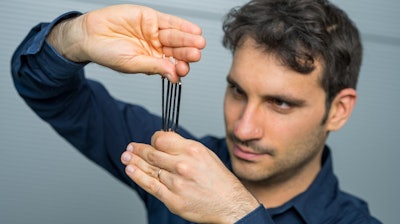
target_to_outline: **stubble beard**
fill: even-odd
[[[300,175],[303,171],[313,160],[318,159],[321,154],[324,147],[326,138],[322,131],[317,131],[310,137],[309,141],[304,141],[298,144],[293,147],[296,153],[290,158],[282,159],[277,158],[278,151],[277,150],[267,146],[263,146],[254,142],[242,142],[231,133],[228,133],[227,137],[232,144],[241,144],[251,148],[253,150],[258,153],[267,153],[271,158],[271,162],[267,165],[258,164],[255,162],[241,160],[235,157],[231,151],[232,149],[229,150],[231,159],[233,172],[241,182],[250,184],[252,185],[267,186],[279,185],[288,181],[294,177]]]

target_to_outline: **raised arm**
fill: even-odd
[[[142,72],[150,74],[159,73],[164,75],[169,74],[172,81],[188,73],[188,63],[198,61],[201,55],[200,50],[204,47],[205,41],[198,26],[179,18],[161,13],[145,7],[130,5],[118,5],[86,13],[70,12],[62,15],[50,23],[41,23],[34,27],[18,47],[13,55],[11,64],[14,83],[18,92],[32,109],[75,147],[88,157],[128,184],[132,183],[124,174],[124,168],[119,159],[120,155],[128,142],[135,139],[141,142],[149,142],[153,132],[160,129],[161,123],[160,118],[152,115],[142,108],[117,101],[110,95],[100,83],[85,79],[84,68],[87,62],[95,62],[120,71],[133,73]],[[161,59],[163,54],[178,59],[178,64],[174,65],[167,60]]]
[[[132,5],[116,5],[86,13],[78,17],[61,22],[54,27],[46,39],[64,57],[75,62],[86,62],[90,61],[125,73],[142,73],[167,75],[171,81],[176,81],[178,77],[186,75],[190,69],[188,63],[200,60],[201,56],[200,50],[205,47],[205,40],[201,35],[202,31],[198,26],[190,22],[171,15],[162,13],[147,7]],[[176,66],[168,61],[162,59],[162,55],[171,56],[178,60]]]

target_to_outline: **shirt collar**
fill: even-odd
[[[318,223],[321,217],[325,215],[324,209],[328,207],[336,198],[339,192],[338,181],[333,172],[333,167],[330,147],[325,146],[323,152],[321,163],[321,169],[317,176],[308,189],[281,206],[274,208],[269,208],[268,211],[271,216],[280,215],[290,210],[295,210],[298,215],[307,223]],[[226,155],[221,158],[232,172],[231,162],[229,158],[228,150],[224,150],[225,154]],[[223,144],[225,148],[227,147],[225,140]]]
[[[325,146],[322,158],[322,167],[316,178],[310,186],[306,191],[300,194],[288,202],[281,206],[276,208],[268,209],[272,216],[280,214],[290,209],[295,209],[305,222],[306,223],[316,223],[316,220],[320,220],[320,216],[324,215],[323,209],[327,207],[335,198],[337,194],[338,190],[338,182],[333,172],[333,168],[331,154],[329,147]]]

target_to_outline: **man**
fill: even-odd
[[[224,23],[224,45],[233,51],[233,62],[227,77],[228,84],[224,102],[226,138],[220,139],[208,136],[198,140],[183,128],[177,133],[161,131],[161,119],[139,106],[127,104],[112,98],[99,83],[85,79],[83,68],[88,62],[94,62],[122,72],[131,73],[161,74],[174,82],[189,72],[189,63],[199,61],[205,42],[199,27],[187,21],[140,6],[125,5],[113,6],[83,14],[74,12],[65,14],[49,24],[41,24],[33,29],[13,55],[12,71],[16,87],[29,106],[86,156],[106,169],[116,177],[137,191],[147,207],[149,223],[380,223],[369,214],[366,202],[339,190],[332,168],[330,150],[325,144],[329,132],[339,130],[351,115],[357,96],[355,89],[360,66],[362,49],[357,29],[343,12],[327,1],[309,0],[254,0],[240,8],[231,10]],[[176,58],[176,64],[164,59],[163,54]]]

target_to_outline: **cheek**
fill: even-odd
[[[231,101],[227,95],[225,95],[224,104],[224,116],[226,129],[228,130],[230,126],[231,126],[235,119],[235,116],[234,107]]]
[[[295,147],[299,149],[306,145],[310,144],[314,144],[315,138],[316,133],[320,133],[322,131],[321,126],[321,121],[319,118],[315,117],[311,119],[307,119],[306,117],[298,117],[298,118],[281,121],[270,127],[270,138],[274,143],[275,147],[282,149],[286,149],[290,151],[295,150]]]
[[[273,145],[278,148],[285,148],[285,145],[293,144],[294,141],[299,141],[296,139],[302,138],[308,131],[305,126],[310,125],[300,117],[297,118],[290,115],[285,115],[274,113],[268,113],[268,115],[264,121],[264,128],[265,136],[269,142]]]
[[[325,109],[324,105],[325,105],[322,99],[321,102],[314,106],[298,110],[291,114],[287,115],[283,115],[283,117],[275,117],[276,126],[278,130],[286,135],[294,137],[303,137],[308,135],[317,129],[321,128],[323,118],[325,114]]]

